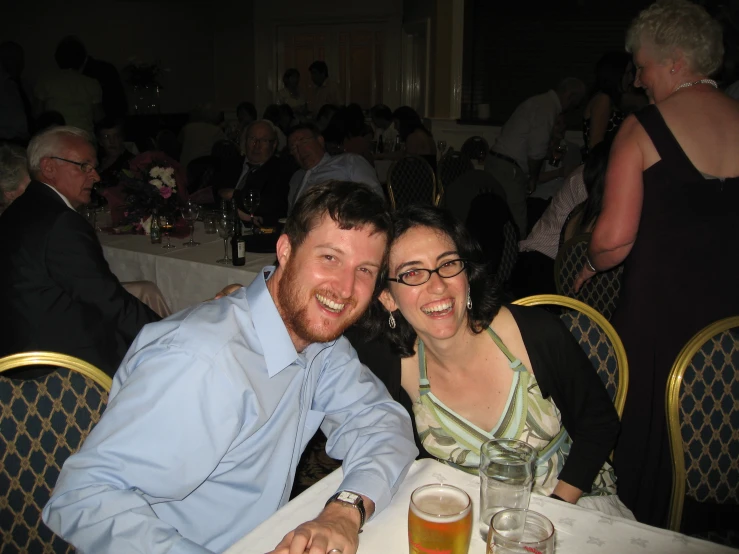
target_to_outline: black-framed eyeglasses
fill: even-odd
[[[72,164],[76,165],[80,168],[83,173],[88,174],[92,172],[97,170],[97,166],[84,162],[79,162],[59,157],[54,156],[50,156],[50,158],[66,162]]]
[[[246,141],[249,146],[255,146],[259,144],[263,146],[267,146],[271,145],[275,141],[271,139],[265,138],[247,137]]]
[[[460,274],[466,268],[466,261],[462,259],[454,259],[444,263],[435,269],[416,268],[401,273],[395,278],[387,278],[387,280],[400,283],[409,286],[419,286],[430,280],[432,273],[436,273],[442,278],[446,279],[454,277]]]

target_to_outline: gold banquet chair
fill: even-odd
[[[450,149],[438,162],[437,173],[437,184],[443,193],[447,192],[452,184],[460,177],[469,171],[473,171],[474,167],[472,162],[468,156],[461,152],[458,152]],[[438,197],[437,206],[441,200],[441,192]]]
[[[708,502],[714,504],[739,504],[739,401],[739,316],[733,316],[710,324],[691,338],[678,355],[671,369],[666,392],[666,411],[673,471],[673,482],[668,523],[670,530],[681,531],[684,505],[686,497],[697,502]],[[735,530],[722,530],[699,537],[726,543],[726,537],[734,535],[731,546],[737,547],[736,522],[732,522]]]
[[[584,233],[575,236],[565,242],[560,248],[555,259],[554,270],[555,283],[558,294],[579,300],[594,308],[608,320],[610,320],[617,306],[621,286],[622,264],[607,271],[599,272],[583,285],[579,292],[575,292],[574,287],[575,281],[580,271],[584,265],[591,233]]]
[[[471,136],[463,144],[461,148],[461,152],[471,159],[483,164],[489,151],[489,146],[487,141],[481,136]]]
[[[41,553],[74,552],[73,548],[49,530],[41,520],[41,511],[49,499],[64,462],[72,453],[76,452],[99,419],[106,405],[112,381],[109,376],[90,364],[72,356],[48,352],[28,352],[0,358],[0,531],[0,552],[18,552]],[[15,379],[4,374],[13,369],[39,365],[61,368],[36,379]]]
[[[387,185],[391,208],[395,210],[413,204],[437,205],[442,193],[437,187],[434,171],[426,160],[419,156],[406,156],[392,163],[388,171]]]
[[[524,306],[555,306],[563,308],[560,318],[576,339],[590,360],[604,384],[618,414],[621,418],[628,389],[629,376],[627,359],[623,343],[615,330],[605,317],[593,308],[578,300],[564,296],[547,294],[525,297],[512,303]]]

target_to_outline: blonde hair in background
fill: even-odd
[[[71,126],[56,126],[43,131],[32,138],[27,149],[29,171],[32,177],[36,177],[39,173],[41,169],[41,160],[46,157],[54,156],[60,153],[61,143],[66,139],[76,137],[82,138],[89,143],[94,146],[92,135],[83,129]]]
[[[652,45],[661,62],[670,58],[677,48],[681,50],[691,71],[700,76],[709,76],[719,69],[722,63],[724,52],[722,27],[704,8],[687,0],[660,0],[639,13],[629,26],[626,36],[626,51],[633,54],[645,44]]]
[[[23,148],[14,144],[6,143],[0,143],[0,193],[10,193],[16,190],[28,175],[26,152]],[[0,205],[3,204],[2,194],[0,196]]]

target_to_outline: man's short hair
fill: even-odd
[[[87,57],[87,52],[85,46],[77,37],[71,36],[67,36],[60,41],[55,52],[55,59],[60,69],[73,69],[77,70],[81,68]]]
[[[61,144],[65,139],[74,138],[81,138],[90,144],[94,144],[91,135],[85,130],[70,126],[56,126],[48,129],[39,133],[32,138],[29,144],[27,151],[29,169],[31,177],[35,177],[41,172],[41,160],[45,157],[50,157],[58,154],[61,148]]]
[[[312,63],[309,67],[309,71],[316,71],[325,76],[328,77],[328,69],[327,64],[323,61],[317,60]]]
[[[256,120],[258,116],[257,111],[253,103],[245,101],[239,104],[236,109],[237,113],[242,110],[244,110],[250,115],[253,120]]]
[[[264,119],[256,120],[249,123],[245,128],[241,135],[239,144],[242,154],[246,154],[246,147],[247,139],[253,127],[257,124],[263,124],[269,127],[270,131],[270,139],[274,142],[278,141],[277,128],[271,121]]]
[[[383,104],[377,104],[370,109],[370,116],[378,118],[387,121],[392,121],[392,112],[388,106]]]
[[[365,184],[343,181],[329,181],[311,187],[299,197],[284,227],[284,232],[288,237],[293,248],[299,247],[305,240],[311,230],[318,226],[327,213],[342,229],[347,230],[369,226],[374,229],[373,233],[381,233],[387,236],[389,245],[391,239],[392,223],[384,199]]]
[[[288,68],[284,73],[282,79],[284,85],[290,78],[295,77],[300,77],[300,75],[299,71],[295,68]]]
[[[21,147],[15,144],[9,143],[0,143],[0,193],[11,192],[16,190],[28,175],[28,162],[25,150]],[[0,205],[3,201],[0,197]]]
[[[292,127],[288,130],[287,137],[288,138],[296,132],[303,130],[309,130],[312,134],[315,139],[321,136],[321,132],[318,127],[314,124],[309,122],[298,124]]]
[[[124,124],[124,120],[122,117],[106,116],[96,123],[94,127],[95,133],[97,135],[103,131],[108,129],[112,129],[116,127],[123,128]]]

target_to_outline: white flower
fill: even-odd
[[[149,173],[151,177],[157,178],[162,177],[163,173],[163,168],[159,166],[155,166],[151,168]]]
[[[175,180],[172,175],[165,174],[161,176],[161,180],[169,187],[173,188],[176,184]]]
[[[158,179],[154,179],[150,181],[150,184],[154,186],[158,189],[162,189],[160,188],[164,185],[163,184],[162,180]]]
[[[165,167],[167,168],[162,168],[163,174],[165,174],[171,177],[172,176],[174,175],[174,168],[170,167]]]

